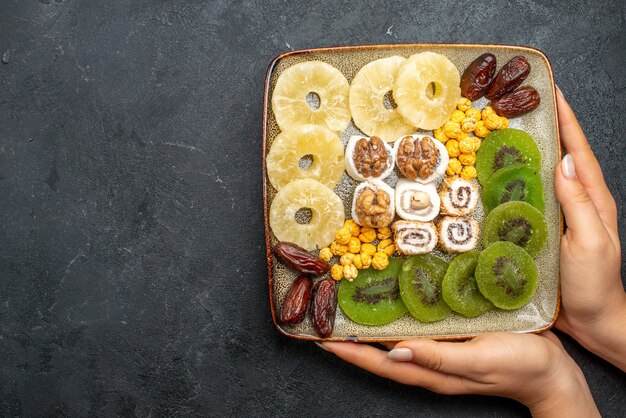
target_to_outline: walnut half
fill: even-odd
[[[439,157],[439,151],[431,138],[425,137],[416,139],[410,136],[406,136],[401,141],[398,148],[397,157],[397,163],[400,170],[403,175],[410,180],[414,180],[417,178],[425,179],[432,175],[437,165]]]
[[[383,190],[379,190],[375,191],[370,188],[364,188],[356,199],[355,208],[356,213],[362,226],[374,228],[381,228],[387,226],[392,220],[393,215],[390,210],[391,198],[388,193]]]
[[[384,142],[379,138],[373,135],[369,141],[365,138],[359,139],[355,146],[353,159],[355,167],[359,174],[366,178],[371,177],[380,177],[387,168],[388,162],[388,154]]]

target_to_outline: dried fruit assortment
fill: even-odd
[[[274,248],[275,258],[299,273],[283,298],[280,321],[291,326],[301,323],[309,312],[314,331],[323,339],[332,336],[338,304],[345,316],[356,323],[373,326],[389,323],[408,313],[420,322],[440,321],[454,312],[470,319],[492,309],[516,309],[532,301],[538,279],[534,259],[545,246],[547,235],[540,168],[541,156],[533,138],[523,131],[509,128],[509,120],[534,110],[540,103],[539,93],[529,85],[520,87],[532,71],[526,58],[517,55],[498,69],[495,54],[481,54],[462,73],[446,56],[428,51],[408,57],[393,56],[372,61],[359,70],[350,84],[341,71],[322,61],[302,62],[282,71],[272,94],[272,109],[281,133],[275,137],[266,159],[268,179],[277,192],[270,207],[269,224],[278,243]],[[350,207],[333,191],[345,173],[354,180]],[[350,137],[344,149],[340,136],[351,121],[363,134]],[[481,199],[487,217],[481,225],[475,212]],[[472,106],[484,96],[491,102],[481,109]],[[455,254],[451,264],[435,253]],[[310,220],[302,219],[301,208],[310,210]],[[347,211],[352,219],[344,220]]]

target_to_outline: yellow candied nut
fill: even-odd
[[[477,174],[476,168],[473,166],[464,166],[460,174],[461,177],[468,180],[475,178],[476,178]]]
[[[342,245],[338,243],[335,241],[333,241],[330,246],[329,248],[333,255],[337,256],[341,256],[345,254],[346,253],[348,249],[346,245]]]
[[[461,136],[462,131],[460,127],[460,124],[455,122],[449,121],[443,127],[445,135],[449,138],[457,138],[460,134]]]
[[[352,264],[348,264],[350,265],[344,265],[343,268],[343,278],[348,280],[349,281],[353,281],[358,275],[358,271],[357,267]]]
[[[377,233],[377,238],[380,240],[384,240],[389,238],[392,236],[392,232],[390,228],[386,227],[382,227],[384,228],[378,228]]]
[[[457,140],[451,139],[445,145],[447,150],[450,157],[457,157],[460,153],[459,147],[459,143]]]
[[[383,252],[378,251],[375,254],[372,258],[372,267],[377,270],[383,270],[388,267],[389,263],[388,256]]]
[[[360,233],[360,227],[354,220],[350,219],[346,220],[343,227],[349,229],[352,236],[354,237],[358,237]]]
[[[470,108],[465,111],[465,116],[469,118],[469,117],[473,118],[477,121],[480,121],[481,119],[481,111],[475,108]]]
[[[368,254],[369,256],[373,256],[376,252],[376,248],[373,244],[369,243],[366,243],[361,245],[361,254]]]
[[[486,106],[481,112],[481,114],[482,120],[486,120],[488,116],[495,113],[492,107],[490,106]]]
[[[502,121],[500,117],[497,114],[493,113],[488,116],[485,120],[485,127],[490,130],[495,130],[499,129],[502,125]]]
[[[361,245],[361,241],[356,237],[351,237],[347,246],[348,252],[354,254],[356,254],[360,252]]]
[[[463,120],[465,118],[465,114],[463,111],[459,110],[454,110],[451,116],[450,121],[460,124]]]
[[[449,140],[449,138],[445,133],[442,126],[442,128],[438,128],[433,131],[433,134],[435,138],[436,139],[442,143],[446,144],[445,143]]]
[[[339,261],[342,266],[348,265],[353,263],[353,259],[355,255],[351,253],[347,253],[342,256],[341,256]]]
[[[465,117],[461,123],[461,130],[466,133],[472,132],[475,128],[477,123],[476,119],[475,119],[471,117]]]
[[[451,158],[449,161],[448,166],[446,170],[446,174],[449,176],[453,176],[459,174],[461,174],[460,173],[462,169],[462,165],[458,159],[456,158]]]
[[[378,245],[377,250],[384,253],[388,256],[392,256],[395,250],[395,247],[391,239],[385,239],[380,241]]]
[[[476,155],[474,152],[466,154],[461,154],[458,158],[458,159],[463,166],[470,166],[475,164],[476,160]]]
[[[477,136],[473,136],[475,137],[471,137],[474,143],[474,150],[477,152],[481,145],[481,138]]]
[[[339,264],[334,264],[331,268],[330,274],[333,279],[337,281],[339,281],[343,279],[343,266]]]
[[[490,133],[489,129],[485,126],[485,122],[483,121],[478,121],[474,133],[477,137],[484,138]]]
[[[471,108],[472,104],[471,100],[467,98],[463,97],[461,97],[457,103],[457,109],[463,112],[465,112],[469,109]]]
[[[473,137],[468,136],[459,141],[459,149],[462,154],[469,154],[475,151],[475,143]]]
[[[359,238],[361,242],[365,243],[369,243],[373,241],[376,237],[376,231],[372,228],[366,227],[362,227],[360,232],[361,232],[358,238]]]
[[[325,247],[320,250],[319,257],[321,259],[324,261],[329,262],[333,255],[330,249],[331,248]]]
[[[349,242],[351,235],[351,231],[347,228],[343,227],[336,233],[335,237],[335,241],[339,244],[343,245],[347,245]]]
[[[509,119],[503,116],[500,116],[500,118],[502,122],[502,124],[499,129],[503,129],[508,128],[509,124]]]
[[[359,253],[361,254],[356,254],[354,258],[353,257],[353,262],[354,266],[358,269],[366,269],[370,267],[372,259],[371,255],[370,255],[366,253]]]

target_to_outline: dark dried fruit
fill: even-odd
[[[527,86],[505,95],[491,102],[491,106],[498,115],[510,118],[519,116],[529,112],[537,108],[540,103],[540,97],[538,92],[533,87]]]
[[[312,291],[313,283],[310,277],[306,275],[301,275],[292,284],[286,295],[281,312],[280,321],[286,324],[294,325],[302,322],[309,307]]]
[[[516,89],[527,77],[531,70],[530,65],[524,57],[520,56],[517,56],[513,58],[500,69],[490,86],[487,90],[485,95],[490,101],[503,95]]]
[[[303,248],[295,244],[288,242],[279,242],[274,248],[274,253],[279,260],[280,260],[302,273],[318,276],[323,274],[330,270],[330,265],[326,262],[307,251]]]
[[[319,282],[315,289],[313,299],[311,305],[311,311],[312,321],[314,328],[320,337],[325,338],[331,336],[334,326],[337,303],[337,288],[336,283],[333,279],[329,278]]]
[[[480,56],[469,65],[464,72],[461,78],[460,86],[462,96],[467,98],[473,101],[478,99],[484,95],[494,78],[496,67],[496,57],[490,53],[485,53]]]

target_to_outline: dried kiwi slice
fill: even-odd
[[[545,208],[542,182],[538,172],[534,171],[525,165],[520,165],[501,169],[494,173],[492,177],[484,188],[483,199],[483,203],[486,213],[488,213],[500,204],[512,201],[524,201],[530,204],[543,213]]]
[[[389,266],[381,271],[371,268],[360,271],[355,281],[342,280],[339,286],[338,295],[338,303],[343,312],[354,322],[366,325],[383,325],[391,322],[405,314],[408,310],[401,298],[398,279],[403,263],[402,259],[389,258]]]
[[[422,254],[408,258],[404,263],[399,277],[400,293],[403,300],[413,317],[422,322],[433,322],[441,320],[445,318],[451,313],[451,309],[445,302],[443,298],[441,284],[448,268],[448,263],[442,259],[431,254]]]
[[[509,242],[495,242],[480,253],[475,273],[475,278],[481,293],[498,308],[509,310],[518,309],[531,301],[537,288],[537,269],[531,256],[523,249]]]
[[[541,161],[541,155],[533,138],[525,132],[520,130],[508,128],[492,132],[484,139],[477,153],[476,168],[479,181],[484,186],[489,182],[493,174],[500,169],[510,166],[519,164],[527,166],[537,173],[540,169]]]
[[[442,284],[442,292],[444,301],[449,305],[452,310],[466,317],[475,317],[493,308],[494,305],[480,293],[475,277],[475,271],[480,253],[473,251],[459,255],[453,259],[448,268]]]
[[[525,202],[513,201],[498,206],[489,213],[484,222],[483,231],[483,243],[485,247],[494,242],[499,241],[509,241],[525,249],[532,257],[536,257],[544,247],[547,241],[547,226],[543,214],[537,209],[531,205]]]

